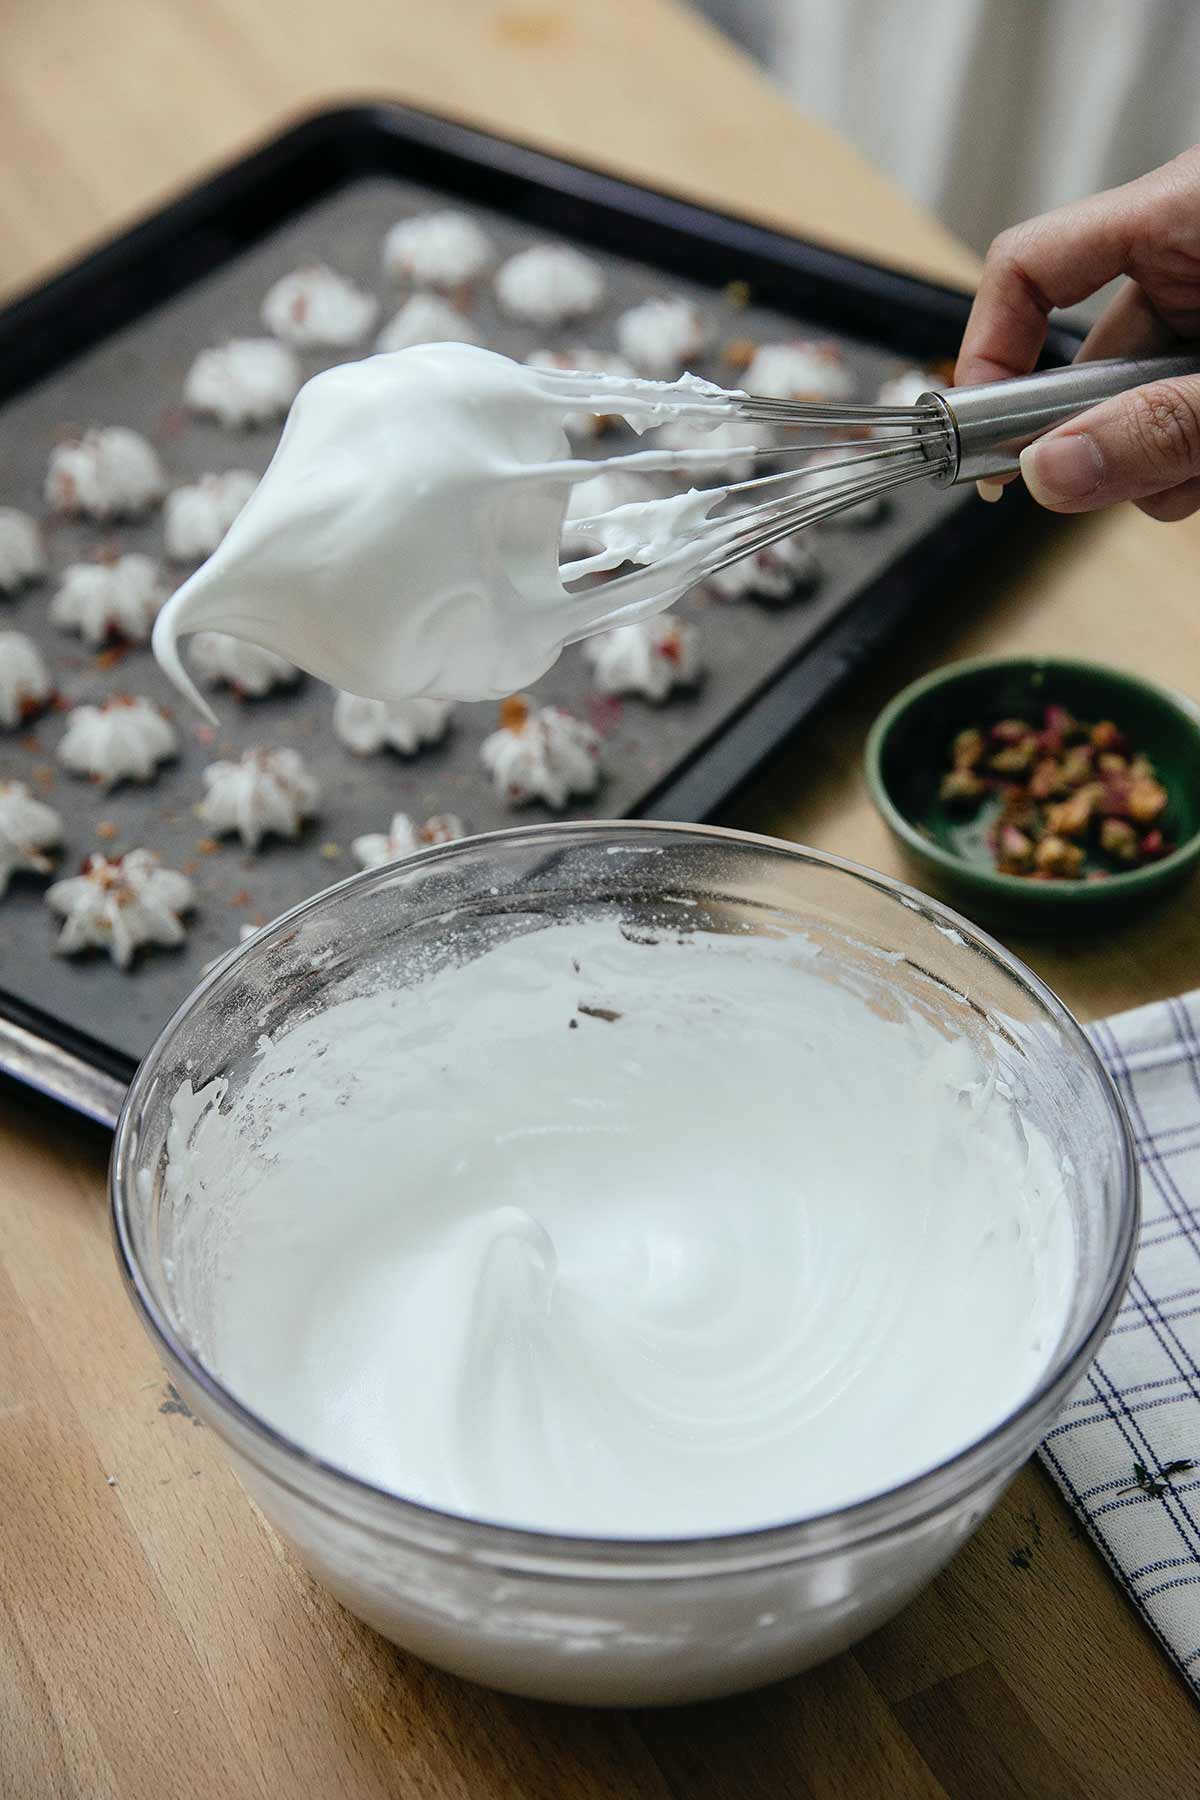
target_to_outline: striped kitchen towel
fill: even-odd
[[[1108,1067],[1128,1112],[1141,1168],[1143,1219],[1135,1268],[1127,1296],[1089,1373],[1042,1444],[1042,1458],[1136,1605],[1190,1683],[1200,1694],[1200,994],[1199,990],[1185,997],[1149,1005],[1091,1026],[1089,1034]]]

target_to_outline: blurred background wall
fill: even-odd
[[[800,107],[837,127],[980,253],[1003,226],[1144,171],[1200,139],[1200,0],[696,0],[701,10],[760,59]]]

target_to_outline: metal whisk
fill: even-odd
[[[746,447],[745,455],[770,470],[707,491],[708,505],[697,508],[691,533],[661,556],[631,552],[629,535],[563,567],[564,578],[590,576],[633,561],[642,564],[605,584],[606,608],[628,605],[628,617],[661,605],[667,586],[678,592],[806,527],[918,480],[944,486],[1016,472],[1020,450],[1050,429],[1106,399],[1150,382],[1200,373],[1200,352],[1193,350],[1157,357],[1092,361],[971,388],[927,391],[911,406],[809,404],[710,389],[687,400],[678,415],[699,423],[769,424],[782,434],[766,448]],[[592,466],[646,473],[679,470],[681,458],[668,451],[647,449]],[[697,449],[687,453],[688,470],[728,465],[730,451]],[[618,507],[604,517],[611,522],[637,509]],[[588,378],[564,373],[557,381],[586,383]],[[582,534],[601,519],[575,521]],[[822,459],[819,473],[807,464],[816,452]]]

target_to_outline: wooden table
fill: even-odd
[[[356,1624],[293,1565],[226,1469],[216,1443],[176,1402],[120,1291],[109,1247],[103,1188],[104,1143],[83,1125],[5,1093],[0,1121],[0,1795],[213,1800],[241,1797],[671,1797],[931,1796],[1114,1800],[1197,1791],[1196,1730],[1190,1698],[1034,1467],[940,1580],[894,1623],[826,1668],[760,1695],[669,1715],[589,1715],[490,1696],[417,1665]],[[12,1],[0,61],[0,282],[19,288],[295,112],[351,94],[394,94],[879,257],[969,283],[974,259],[839,140],[797,116],[744,59],[673,0],[342,1],[334,8],[310,0]],[[930,662],[986,649],[1088,651],[1200,691],[1200,526],[1157,527],[1133,513],[1054,529],[1046,548],[964,581],[852,697],[832,708],[737,808],[738,822],[823,845],[887,870],[898,861],[864,794],[857,767],[865,724],[887,693]],[[1098,944],[1017,946],[1085,1017],[1179,990],[1200,981],[1194,888],[1156,919]]]

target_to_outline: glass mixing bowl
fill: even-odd
[[[1031,972],[963,919],[892,880],[807,849],[734,832],[685,826],[595,823],[521,829],[444,846],[347,881],[295,908],[222,961],[169,1022],[132,1084],[116,1133],[110,1182],[118,1253],[131,1297],[182,1396],[223,1441],[244,1484],[305,1565],[354,1612],[398,1644],[458,1674],[519,1694],[593,1704],[669,1704],[741,1690],[801,1670],[847,1647],[905,1605],[975,1529],[1047,1429],[1111,1322],[1130,1272],[1139,1206],[1129,1127],[1110,1082],[1078,1024]],[[202,1273],[174,1266],[175,1208],[204,1202],[173,1198],[164,1179],[176,1089],[222,1077],[236,1090],[261,1040],[379,985],[403,991],[442,958],[468,958],[504,937],[559,920],[616,916],[634,926],[803,935],[822,947],[823,967],[878,986],[881,1004],[917,1008],[994,1059],[1029,1116],[1062,1152],[1078,1250],[1067,1325],[1040,1384],[1019,1409],[951,1459],[912,1480],[841,1510],[766,1529],[700,1539],[606,1540],[507,1528],[414,1504],[310,1455],[230,1393],[198,1352],[177,1295]]]

